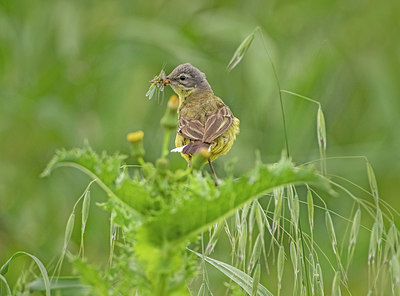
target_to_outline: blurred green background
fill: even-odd
[[[76,172],[64,168],[46,180],[38,177],[57,148],[81,146],[86,138],[95,150],[130,152],[125,135],[141,128],[145,133],[145,146],[148,160],[155,160],[160,154],[163,132],[159,122],[172,91],[168,88],[163,102],[144,98],[149,82],[165,64],[167,74],[179,63],[190,62],[206,73],[215,93],[223,99],[241,121],[241,132],[230,154],[216,161],[216,168],[223,177],[223,163],[230,159],[237,159],[235,168],[238,175],[252,167],[256,149],[260,150],[263,160],[269,162],[278,161],[284,141],[277,85],[258,35],[242,63],[231,73],[226,73],[225,68],[237,46],[257,25],[262,28],[283,89],[302,94],[321,102],[327,123],[328,143],[327,156],[366,155],[373,165],[378,181],[381,196],[399,210],[400,174],[400,33],[399,1],[305,1],[132,1],[90,0],[74,1],[14,0],[0,2],[0,264],[19,249],[35,254],[48,265],[57,257],[61,249],[65,225],[74,202],[83,191],[89,179]],[[319,158],[316,131],[316,106],[288,95],[284,95],[291,155],[297,164]],[[108,260],[108,215],[92,205],[86,240],[89,257]],[[350,179],[368,188],[364,160],[345,159],[328,161],[328,171]],[[98,190],[93,190],[93,200],[102,201],[107,197]],[[184,167],[186,163],[174,154],[175,167]],[[79,238],[79,228],[74,235]]]

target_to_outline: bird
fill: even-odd
[[[240,120],[234,116],[229,107],[218,97],[214,93],[206,78],[206,75],[194,66],[189,63],[185,63],[177,66],[170,74],[165,77],[164,85],[170,85],[179,98],[177,132],[175,142],[176,148],[171,152],[180,152],[182,156],[187,162],[189,168],[192,156],[196,153],[205,148],[209,151],[208,161],[217,186],[217,177],[212,162],[220,156],[229,152],[240,130],[239,126]]]

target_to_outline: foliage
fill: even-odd
[[[293,264],[293,275],[286,265],[283,271],[282,295],[290,294],[304,283],[305,272],[313,273],[314,293],[339,291],[337,285],[342,285],[341,293],[365,294],[378,286],[387,286],[383,293],[399,294],[399,270],[397,213],[391,206],[397,207],[399,161],[395,161],[398,144],[398,104],[399,84],[395,83],[400,68],[395,64],[399,47],[397,14],[399,3],[351,3],[347,1],[323,2],[318,1],[245,3],[240,1],[200,2],[160,1],[156,10],[153,2],[123,1],[57,1],[49,3],[23,0],[0,4],[1,69],[0,132],[1,144],[0,163],[0,260],[4,262],[20,247],[36,250],[35,255],[49,263],[61,238],[60,225],[66,223],[65,213],[70,211],[71,195],[77,195],[85,179],[52,178],[49,182],[36,177],[55,148],[76,145],[87,137],[96,149],[125,150],[122,134],[133,126],[145,127],[146,133],[156,140],[162,136],[155,120],[163,112],[154,102],[141,99],[148,86],[147,79],[160,69],[160,61],[167,61],[167,68],[189,60],[205,72],[216,91],[242,120],[243,133],[231,156],[241,155],[234,174],[240,174],[252,164],[254,147],[261,147],[263,159],[278,160],[282,142],[281,124],[275,103],[277,91],[271,85],[272,71],[261,62],[262,50],[255,39],[240,72],[223,73],[234,44],[257,23],[261,26],[284,86],[322,100],[327,124],[327,135],[330,140],[330,155],[346,155],[344,160],[337,157],[329,159],[329,175],[339,195],[335,197],[324,195],[322,200],[310,187],[307,202],[302,191],[292,195],[290,188],[276,191],[234,213],[234,217],[212,227],[213,240],[204,249],[213,249],[224,228],[232,245],[232,264],[251,274],[257,264],[247,267],[241,262],[257,258],[259,244],[267,247],[267,256],[274,258],[279,243],[283,242],[286,254],[284,265]],[[317,158],[318,150],[313,147],[317,137],[320,149],[324,143],[322,125],[317,136],[310,131],[314,124],[314,109],[290,96],[284,96],[292,156],[299,162]],[[129,277],[141,276],[139,272],[130,272],[129,252],[118,261],[123,241],[122,230],[116,231],[116,224],[132,229],[139,215],[112,197],[103,207],[120,213],[112,216],[111,237],[120,235],[112,262]],[[339,267],[333,252],[324,221],[329,208],[343,267],[350,272],[347,277],[330,271]],[[348,158],[355,154],[365,154],[374,166],[380,189],[378,197],[368,165],[368,175],[373,196],[358,186],[366,187],[367,179],[357,164],[362,157]],[[293,237],[299,210],[307,249],[314,251],[313,256],[301,253],[299,238]],[[262,267],[261,281],[270,288],[276,286],[273,265]],[[101,264],[106,249],[99,244],[92,251],[97,260],[93,266],[103,275],[108,272]],[[160,148],[149,138],[146,149],[148,159],[154,160]],[[218,244],[214,256],[228,263],[226,248]],[[22,286],[32,274],[28,268],[21,272],[17,285]],[[89,230],[93,245],[104,236],[104,231]],[[104,216],[91,214],[90,224],[98,229]],[[6,277],[11,282],[20,271],[11,268]],[[232,283],[226,283],[237,296],[244,292]],[[306,233],[305,211],[309,212],[311,231]],[[208,292],[208,281],[204,280],[201,291]],[[266,245],[270,238],[274,241],[275,249]],[[172,158],[171,167],[182,166]]]
[[[117,154],[110,156],[103,153],[100,158],[87,144],[85,148],[68,151],[58,151],[45,170],[44,175],[49,175],[53,169],[62,166],[73,166],[88,174],[108,192],[110,199],[103,207],[113,213],[115,224],[123,230],[126,240],[125,251],[130,252],[131,256],[124,259],[132,261],[133,270],[125,270],[124,274],[133,274],[130,278],[131,291],[135,288],[142,293],[168,293],[165,295],[179,295],[186,290],[185,281],[193,276],[193,260],[185,248],[190,241],[196,241],[199,234],[213,225],[228,217],[245,204],[279,187],[290,184],[305,184],[316,185],[326,190],[329,190],[327,181],[311,167],[295,167],[289,160],[284,158],[278,163],[271,165],[257,164],[252,171],[237,179],[228,176],[217,188],[209,175],[204,176],[199,172],[166,170],[165,165],[154,166],[150,163],[143,163],[141,170],[129,171],[126,165],[122,163],[123,157]],[[85,274],[87,270],[81,268],[78,270]],[[93,282],[85,282],[93,286]],[[117,257],[117,262],[123,262]]]

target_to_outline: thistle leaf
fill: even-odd
[[[274,165],[259,165],[251,172],[236,180],[228,179],[217,188],[213,187],[214,191],[208,192],[206,198],[196,190],[196,180],[192,180],[192,185],[185,190],[185,199],[172,211],[168,210],[164,211],[143,225],[140,230],[142,236],[148,241],[155,245],[159,245],[164,242],[181,241],[185,241],[207,229],[212,225],[225,218],[230,216],[238,209],[245,204],[281,186],[291,184],[308,183],[312,183],[328,190],[329,186],[326,180],[315,172],[313,169],[305,167],[295,167],[287,160],[285,159]],[[153,233],[159,233],[155,237]]]

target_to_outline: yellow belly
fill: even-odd
[[[212,144],[210,149],[211,155],[210,160],[213,161],[221,155],[228,153],[232,146],[234,141],[235,141],[236,137],[240,130],[239,125],[240,121],[236,118],[234,118],[233,122],[227,131],[213,141],[216,142]],[[191,140],[184,137],[178,134],[176,136],[175,143],[176,147],[180,147],[188,144]],[[183,154],[181,152],[181,156],[189,162],[191,155]]]

